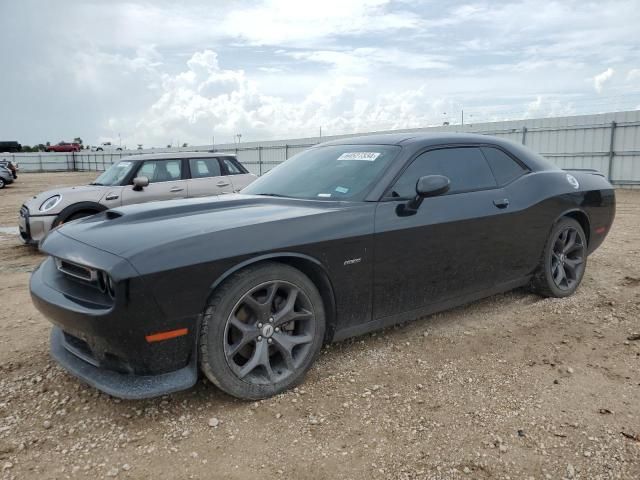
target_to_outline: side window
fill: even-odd
[[[488,162],[499,185],[504,185],[521,176],[528,171],[502,151],[496,148],[488,147],[482,147],[481,149]]]
[[[175,160],[153,160],[145,161],[138,171],[137,176],[145,176],[149,178],[149,182],[152,183],[181,180],[182,176],[182,164],[181,160],[177,159]]]
[[[230,176],[231,175],[241,174],[243,173],[235,164],[231,159],[227,158],[222,158],[222,160]]]
[[[198,178],[202,178],[219,176],[221,175],[220,166],[216,158],[196,158],[192,159],[189,159],[189,164],[191,172],[191,177],[195,179]]]
[[[393,187],[391,193],[392,197],[410,198],[415,195],[415,189],[417,181],[420,177],[428,175],[443,175],[449,178],[451,182],[450,193],[491,188],[496,187],[496,183],[488,164],[479,148],[475,147],[466,147],[462,148],[448,148],[429,151],[417,157],[408,167]]]

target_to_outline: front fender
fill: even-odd
[[[86,201],[72,204],[64,208],[58,215],[53,225],[54,228],[64,222],[74,214],[81,211],[94,211],[97,213],[107,210],[107,207],[97,202]]]
[[[305,260],[313,263],[319,267],[327,278],[329,278],[327,270],[323,264],[318,260],[308,255],[292,252],[272,252],[272,253],[261,255],[247,259],[228,269],[213,282],[210,287],[211,291],[215,290],[218,286],[234,273],[248,266],[262,261],[271,260],[275,260],[285,258],[292,258]]]

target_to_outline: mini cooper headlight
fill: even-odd
[[[41,212],[45,212],[50,210],[57,206],[60,202],[62,199],[61,195],[55,195],[48,198],[48,199],[43,202],[39,209]]]

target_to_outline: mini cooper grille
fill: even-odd
[[[91,282],[97,281],[97,271],[62,259],[56,258],[55,262],[57,267],[59,271],[65,274],[75,278]]]

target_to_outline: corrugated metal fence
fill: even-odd
[[[548,118],[466,125],[460,125],[401,130],[395,132],[417,133],[422,132],[469,132],[492,135],[509,139],[523,144],[546,157],[562,168],[594,168],[607,175],[611,182],[620,185],[640,185],[640,111],[632,111],[583,116]],[[11,158],[19,163],[21,171],[101,171],[124,156],[155,151],[210,151],[211,145],[169,150],[165,149],[107,153],[100,152],[64,154],[40,153],[0,154],[0,158]],[[260,175],[294,155],[320,142],[317,137],[291,140],[215,145],[215,151],[236,154],[239,160],[253,173]],[[322,141],[349,137],[354,135],[322,137]],[[388,132],[370,132],[375,133],[392,133]]]

